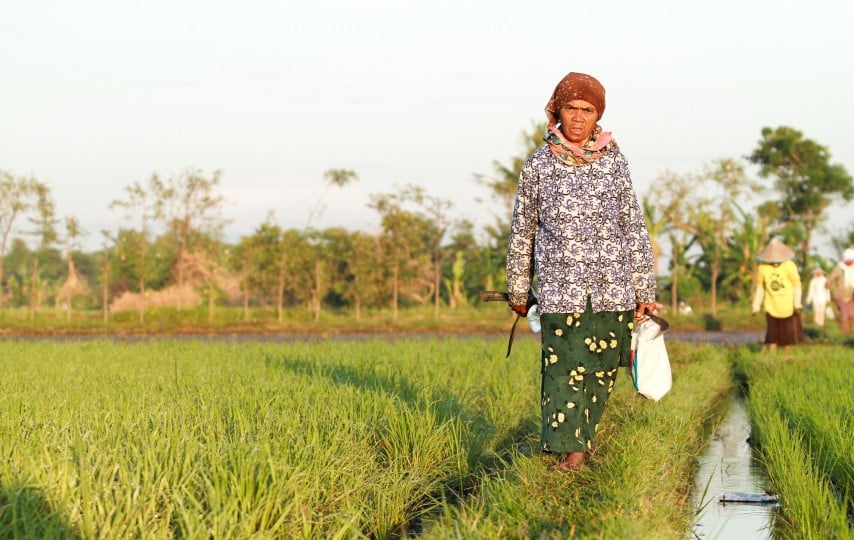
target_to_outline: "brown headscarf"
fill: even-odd
[[[587,74],[571,72],[558,83],[545,109],[549,126],[557,125],[559,118],[558,112],[571,100],[584,100],[594,105],[597,111],[597,121],[602,118],[605,108],[605,89],[597,79]]]

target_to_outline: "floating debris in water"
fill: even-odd
[[[720,495],[718,499],[720,503],[732,503],[755,504],[778,504],[778,496],[773,494],[763,493],[726,492]]]

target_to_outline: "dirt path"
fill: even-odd
[[[249,332],[223,333],[167,333],[145,334],[55,334],[6,336],[2,339],[20,340],[83,341],[106,339],[118,342],[135,342],[167,339],[245,342],[266,342],[323,341],[331,340],[340,341],[365,341],[375,339],[391,340],[412,339],[460,339],[481,338],[488,339],[509,337],[506,332],[449,332],[433,331],[431,332],[358,332],[277,333],[271,332],[253,333]],[[666,335],[667,340],[685,342],[735,345],[761,342],[765,333],[757,331],[695,331],[691,332],[669,331]],[[538,335],[525,331],[517,333],[516,340],[539,339]]]

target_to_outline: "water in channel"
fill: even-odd
[[[749,417],[744,399],[740,394],[734,393],[729,401],[728,411],[700,459],[695,487],[694,506],[700,509],[693,531],[696,538],[736,540],[741,539],[764,539],[773,538],[772,522],[776,505],[767,503],[724,503],[719,501],[721,494],[765,494],[769,486],[769,481],[762,468],[753,458],[753,451],[749,441],[751,430]]]

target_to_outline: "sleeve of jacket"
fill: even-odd
[[[621,197],[622,201],[622,225],[629,252],[629,264],[637,303],[650,303],[655,302],[656,294],[656,279],[654,273],[654,261],[650,235],[632,183],[627,162],[621,153],[620,165],[618,169],[623,177],[621,181],[623,192]]]
[[[764,287],[761,283],[756,285],[754,292],[752,304],[751,308],[753,313],[758,313],[762,309],[764,297]]]
[[[757,273],[756,283],[753,295],[751,309],[753,313],[757,313],[762,309],[765,291],[764,290],[764,273],[760,267]]]
[[[836,283],[842,279],[841,269],[839,265],[835,265],[833,269],[829,275],[827,279],[827,286],[832,294],[837,291],[839,287],[839,283]]]
[[[802,301],[802,282],[796,265],[792,263],[789,269],[789,278],[793,284],[794,306],[794,310],[801,310],[803,306]]]
[[[506,274],[507,284],[510,302],[514,304],[526,304],[531,283],[532,276],[535,238],[538,226],[538,195],[539,183],[533,163],[533,155],[527,159],[522,169],[518,184],[510,230],[507,258]]]

